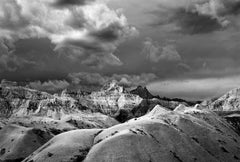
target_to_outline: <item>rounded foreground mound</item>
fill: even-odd
[[[0,161],[20,161],[27,157],[30,154],[40,147],[49,140],[49,139],[53,137],[48,133],[45,132],[38,129],[30,128],[26,128],[21,126],[14,125],[10,125],[3,127],[3,128],[0,132]]]
[[[36,162],[58,162],[62,161],[66,162],[83,161],[86,156],[88,152],[93,145],[94,140],[95,136],[101,132],[103,130],[97,129],[85,129],[83,130],[76,130],[63,133],[57,136],[56,136],[40,148],[27,158],[23,161]]]
[[[125,123],[117,125],[102,131],[94,130],[81,130],[73,132],[69,132],[65,134],[61,134],[55,137],[57,140],[50,142],[42,147],[32,155],[28,157],[25,161],[34,162],[53,161],[71,161],[69,157],[73,158],[77,151],[81,158],[72,160],[72,161],[99,162],[184,162],[188,162],[197,161],[201,162],[240,161],[240,137],[232,128],[232,127],[221,118],[214,113],[208,111],[195,108],[180,108],[174,111],[170,111],[157,105],[151,112],[142,117],[133,119]],[[68,159],[64,158],[60,160],[57,156],[53,156],[57,153],[61,157],[68,157]],[[86,152],[82,153],[83,148]],[[88,148],[91,150],[87,153]]]

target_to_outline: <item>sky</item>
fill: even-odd
[[[240,0],[132,0],[36,0],[32,1],[26,0],[0,0],[0,80],[3,79],[20,82],[26,82],[32,88],[53,92],[68,88],[74,88],[91,89],[102,86],[107,81],[116,80],[121,84],[131,88],[140,85],[147,86],[152,93],[170,97],[178,97],[188,99],[205,99],[219,96],[232,89],[240,86],[240,30]]]

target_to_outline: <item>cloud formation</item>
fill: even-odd
[[[89,3],[96,1],[94,0],[57,0],[51,4],[55,7],[67,7],[77,5],[85,5]]]
[[[27,85],[31,88],[36,89],[41,91],[50,92],[52,93],[61,91],[65,89],[70,85],[67,81],[63,80],[51,80],[49,81],[44,82],[38,81],[31,82]]]
[[[159,94],[163,96],[172,97],[180,97],[193,100],[200,99],[202,100],[221,96],[232,89],[240,87],[240,76],[229,76],[231,77],[213,78],[191,79],[178,80],[174,80],[160,81],[152,83],[148,85],[149,90],[157,94]]]
[[[122,85],[126,87],[134,87],[140,85],[145,85],[150,82],[157,79],[158,78],[155,74],[149,73],[144,73],[140,75],[136,75],[120,74],[113,74],[112,76],[108,76],[102,75],[98,73],[91,73],[82,72],[78,73],[74,73],[70,74],[69,75],[68,77],[72,84],[86,86],[90,86],[101,87],[108,82],[113,81],[111,80],[116,80],[119,85]]]
[[[14,53],[14,49],[15,47],[12,41],[7,39],[0,39],[0,72],[8,71],[9,72],[13,72],[17,70],[17,69],[22,67],[26,65],[36,65],[36,63],[32,61],[24,59],[13,54]]]
[[[81,63],[88,66],[89,67],[96,69],[96,68],[101,69],[105,66],[107,65],[118,66],[124,65],[123,64],[120,59],[111,53],[109,54],[100,54],[96,55],[92,54],[87,59],[82,61]]]
[[[137,34],[137,30],[133,27],[129,25],[126,18],[120,10],[112,10],[105,4],[99,1],[83,0],[49,0],[36,0],[32,1],[24,0],[2,0],[0,3],[0,39],[6,39],[10,41],[15,42],[20,39],[39,38],[46,38],[50,39],[52,43],[56,45],[54,50],[63,54],[68,54],[70,58],[85,60],[96,58],[103,56],[100,60],[104,60],[104,65],[109,63],[109,58],[115,61],[112,62],[119,62],[119,59],[114,54],[119,44],[129,37],[133,36]],[[63,7],[53,7],[54,4]],[[117,64],[109,64],[112,65],[120,65],[119,63]]]
[[[227,0],[229,1],[221,0],[193,0],[195,1],[187,0],[170,0],[168,1],[162,0],[159,2],[160,6],[159,10],[151,12],[161,18],[159,21],[153,23],[153,25],[159,25],[174,24],[178,27],[173,29],[186,34],[196,34],[209,33],[218,30],[222,30],[226,28],[230,25],[234,23],[234,16],[238,15],[240,10],[240,0]]]
[[[74,90],[78,89],[85,90],[89,91],[98,90],[104,86],[105,84],[114,80],[120,85],[125,87],[128,88],[132,88],[137,86],[140,85],[144,86],[158,78],[155,74],[149,73],[145,73],[138,75],[118,74],[114,74],[110,76],[99,74],[101,73],[78,72],[80,73],[70,73],[66,79],[67,80],[50,80],[43,82],[39,81],[35,81],[28,83],[28,87],[42,91],[53,93],[56,93],[61,91],[65,89],[74,89]]]
[[[180,55],[176,49],[175,45],[171,44],[165,45],[166,46],[161,46],[158,42],[154,42],[151,38],[147,38],[143,43],[143,47],[142,54],[146,56],[146,57],[149,61],[157,63],[157,62],[162,61],[168,61],[177,62],[182,60],[180,59],[182,59]]]

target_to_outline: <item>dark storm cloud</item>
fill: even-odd
[[[73,61],[77,61],[81,63],[82,64],[94,69],[102,69],[103,67],[108,65],[113,66],[121,66],[122,64],[121,60],[116,56],[113,53],[117,47],[116,45],[111,43],[109,44],[101,44],[96,41],[92,42],[81,41],[81,40],[76,41],[70,40],[66,40],[64,43],[54,49],[57,51],[63,54],[69,53],[68,57],[72,59]]]
[[[190,12],[184,9],[180,9],[174,12],[176,13],[168,20],[169,23],[173,23],[175,22],[180,28],[180,32],[184,33],[185,34],[196,34],[209,33],[217,30],[221,30],[223,27],[216,18],[213,18],[207,15],[201,15],[198,13]]]
[[[36,64],[35,62],[19,57],[18,56],[14,54],[15,50],[14,51],[15,47],[14,45],[12,40],[11,42],[11,40],[2,38],[1,40],[0,38],[0,72],[8,71],[11,72],[15,71],[19,68],[24,67],[22,66],[28,65],[35,66]]]
[[[77,5],[85,5],[89,3],[96,1],[94,0],[56,0],[53,4],[52,2],[52,6],[57,7],[65,7]]]
[[[56,50],[58,50],[60,48],[70,47],[70,49],[73,47],[75,47],[80,49],[79,52],[81,51],[85,51],[82,53],[92,52],[90,53],[95,52],[95,53],[104,52],[104,49],[99,42],[96,42],[94,43],[91,41],[88,42],[84,40],[78,40],[66,39],[65,41],[58,45],[55,49]]]
[[[156,26],[162,26],[168,24],[173,24],[177,27],[173,27],[172,31],[174,30],[186,34],[200,34],[209,33],[220,30],[223,30],[232,25],[236,20],[240,10],[240,1],[238,0],[235,1],[233,0],[226,1],[222,0],[207,0],[185,1],[177,1],[173,0],[169,1],[159,1],[159,9],[150,12],[155,15],[160,19],[152,23],[152,25]]]
[[[90,33],[90,35],[101,41],[105,41],[107,42],[114,41],[118,40],[121,35],[121,33],[123,33],[121,25],[117,23],[114,23],[108,26],[108,27],[103,29],[99,31],[94,31]]]
[[[70,56],[73,60],[81,56],[81,63],[92,68],[98,68],[102,69],[103,67],[108,65],[115,66],[121,66],[122,64],[121,60],[115,55],[114,54],[115,50],[117,49],[119,44],[124,41],[127,37],[130,37],[138,34],[134,27],[130,26],[125,26],[122,24],[118,22],[114,22],[101,29],[97,30],[90,30],[87,36],[90,40],[72,39],[66,39],[60,44],[56,46],[55,51],[57,51],[61,53],[66,53],[66,49]]]
[[[191,34],[189,35],[196,34],[200,34],[209,33],[214,31],[221,30],[224,28],[220,22],[215,18],[212,17],[208,15],[202,15],[196,12],[192,12],[187,10],[183,8],[179,8],[181,9],[175,9],[171,11],[172,12],[168,14],[167,18],[165,18],[159,21],[155,22],[150,25],[155,26],[160,26],[168,24],[174,24],[179,28],[175,29],[172,30],[185,34]],[[154,14],[158,13],[156,14],[163,15],[167,13],[163,12],[154,12]]]
[[[9,72],[13,72],[20,68],[24,67],[25,66],[30,65],[32,67],[36,65],[37,64],[33,61],[30,61],[19,57],[13,54],[9,54],[7,55],[0,55],[0,72],[8,71]]]
[[[50,80],[43,82],[39,81],[35,81],[28,83],[28,87],[42,91],[53,93],[59,92],[65,89],[75,89],[75,90],[79,88],[83,90],[96,90],[100,88],[105,85],[105,84],[114,80],[120,85],[129,88],[135,87],[139,85],[143,85],[144,86],[149,83],[157,79],[158,78],[155,74],[149,73],[144,73],[139,75],[119,74],[114,74],[110,76],[105,75],[98,73],[80,72],[78,73],[71,73],[67,76],[66,80]]]
[[[103,61],[103,64],[95,67],[101,67],[109,65],[116,65],[118,66],[122,64],[118,57],[114,56],[115,51],[122,42],[127,38],[132,36],[136,33],[136,29],[128,24],[128,22],[126,18],[120,10],[112,10],[104,3],[92,0],[81,0],[77,1],[71,0],[62,0],[54,1],[57,5],[62,6],[75,5],[73,9],[67,8],[52,8],[49,1],[45,0],[37,0],[33,1],[23,0],[19,1],[15,0],[2,0],[0,3],[1,16],[0,17],[0,38],[5,38],[14,43],[18,40],[36,38],[48,38],[55,47],[55,51],[68,56],[72,60],[80,60],[86,65],[94,64],[91,62],[98,62],[99,65]],[[89,2],[92,2],[88,5],[84,5]]]
[[[219,14],[224,15],[238,15],[240,12],[240,1],[236,0],[238,1],[233,1],[227,2],[229,1],[223,1],[224,4],[226,8],[226,10]]]

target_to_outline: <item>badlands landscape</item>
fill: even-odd
[[[240,162],[240,7],[240,0],[0,0],[0,162]]]
[[[200,102],[188,102],[184,100],[164,98],[152,95],[145,87],[138,86],[135,90],[127,90],[113,81],[108,83],[99,91],[89,92],[64,90],[61,94],[51,94],[19,86],[5,84],[1,84],[0,89],[0,161],[7,162],[78,162],[82,161],[87,162],[178,162],[188,162],[195,161],[204,162],[208,161],[215,162],[229,162],[240,161],[240,89],[235,89],[216,99]]]

